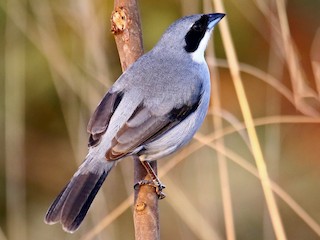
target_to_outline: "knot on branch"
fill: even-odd
[[[136,204],[136,210],[137,212],[141,212],[145,210],[147,205],[145,204],[147,203],[141,202],[140,202]]]
[[[112,12],[111,17],[111,32],[114,34],[118,34],[122,32],[126,29],[127,29],[129,23],[129,19],[127,10],[123,7],[118,7]]]

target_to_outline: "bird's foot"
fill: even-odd
[[[134,185],[134,189],[139,189],[137,188],[143,185],[148,185],[154,187],[157,195],[158,195],[158,199],[160,199],[160,200],[166,197],[166,195],[161,191],[166,187],[160,181],[154,180],[147,180],[145,179],[138,182]]]

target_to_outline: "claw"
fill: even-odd
[[[166,195],[161,191],[166,187],[160,181],[158,177],[152,168],[149,162],[140,160],[141,164],[143,165],[147,172],[149,176],[152,180],[145,180],[145,179],[140,181],[134,185],[134,189],[137,189],[137,186],[146,185],[146,184],[154,187],[156,192],[158,196],[158,199],[162,199],[166,197]]]
[[[167,196],[161,191],[157,191],[157,190],[156,188],[156,192],[158,196],[158,198],[159,200],[163,199]]]
[[[158,182],[153,180],[147,180],[145,179],[140,181],[135,184],[134,183],[134,187],[135,191],[139,187],[143,185],[148,185],[154,187],[157,195],[158,195],[158,199],[160,199],[160,200],[166,197],[166,196],[162,191],[165,187],[166,186],[160,183],[162,182]]]
[[[158,200],[159,198],[160,200],[166,197],[166,196],[162,191],[166,186],[164,185],[160,182],[158,182],[154,180],[153,182],[155,187],[156,192],[158,196]]]
[[[153,181],[144,179],[145,180],[142,180],[134,184],[134,189],[137,190],[138,188],[139,187],[143,185],[147,185],[154,186]]]

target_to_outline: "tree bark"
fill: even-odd
[[[141,28],[140,17],[136,0],[115,0],[114,7],[114,11],[112,12],[111,21],[112,26],[111,30],[114,35],[120,59],[123,72],[143,54],[143,48],[142,33]]]
[[[124,71],[143,54],[143,47],[141,27],[140,18],[138,9],[137,0],[115,0],[114,5],[114,10],[111,17],[112,31],[114,35],[117,47],[119,53],[122,70]],[[134,211],[133,218],[134,216],[135,238],[137,240],[160,240],[158,201],[158,197],[153,186],[144,185],[134,190]],[[149,176],[137,157],[134,157],[134,184],[144,179],[149,179]],[[156,161],[151,164],[156,173],[157,167]]]

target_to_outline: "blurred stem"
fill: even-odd
[[[266,125],[265,132],[265,154],[269,164],[271,168],[270,175],[272,179],[277,179],[278,175],[279,161],[281,153],[280,132],[280,124],[273,125]],[[279,35],[275,32],[275,28],[270,27],[271,31],[270,44],[270,50],[268,66],[268,73],[281,81],[283,73],[283,61],[278,56],[277,36]],[[268,104],[266,104],[266,115],[268,116],[281,115],[281,99],[279,95],[274,88],[267,88],[266,97]],[[267,206],[264,207],[263,229],[263,233],[264,239],[274,239],[274,234],[272,230],[272,225],[269,216]],[[270,9],[274,9],[274,2],[270,2]]]
[[[284,230],[276,200],[273,193],[271,189],[271,183],[269,178],[267,169],[260,144],[258,138],[248,101],[244,88],[240,74],[240,69],[230,32],[226,19],[220,23],[220,27],[222,35],[223,43],[225,47],[227,58],[230,66],[230,70],[241,109],[247,129],[253,153],[259,173],[261,179],[261,183],[270,215],[273,226],[277,239],[281,240],[286,239],[285,231]],[[215,4],[217,11],[221,12],[225,12],[223,4],[221,0],[212,0]]]
[[[7,240],[6,236],[4,234],[1,228],[0,229],[0,240]]]
[[[312,68],[315,81],[316,85],[317,93],[318,93],[318,97],[320,100],[320,55],[318,54],[320,51],[320,28],[318,28],[312,43],[310,52]]]
[[[143,53],[143,47],[142,36],[139,12],[137,2],[136,0],[115,0],[114,5],[114,10],[111,17],[112,24],[112,28],[120,58],[122,69],[124,71],[140,57]],[[158,197],[153,187],[146,185],[141,187],[134,192],[134,213],[135,239],[151,240],[152,239],[160,239],[159,221],[158,202]],[[134,158],[134,182],[136,183],[147,177],[148,177],[144,168],[141,164],[139,158]],[[155,161],[151,164],[155,171],[157,170],[157,165]]]
[[[229,173],[227,165],[227,161],[225,156],[219,152],[217,152],[217,157],[219,169],[219,173],[221,190],[223,210],[225,226],[226,239],[231,240],[236,239],[235,233],[233,212],[231,195],[229,179]],[[210,68],[211,82],[211,108],[212,112],[221,112],[220,92],[219,75],[217,68],[213,41],[208,44],[207,51],[207,55],[213,62],[214,67]],[[213,114],[213,125],[215,130],[221,130],[223,127],[222,118],[216,114]],[[210,0],[204,0],[204,10],[207,11],[212,12],[212,8]],[[224,138],[220,138],[216,140],[216,144],[224,150],[225,146]]]
[[[288,205],[308,226],[320,237],[320,226],[293,198],[278,185],[274,182],[270,180],[270,186],[274,193]],[[256,177],[261,181],[262,180],[259,171],[250,163],[244,159],[239,155],[228,148],[222,149],[216,144],[212,143],[213,137],[209,136],[210,137],[205,137],[199,133],[196,135],[196,139],[203,143],[207,145],[224,155],[245,170],[251,174]],[[278,240],[282,239],[276,238]]]
[[[168,203],[179,216],[182,220],[189,228],[194,234],[196,237],[196,239],[207,240],[221,240],[222,238],[217,231],[213,225],[212,227],[212,222],[208,221],[203,213],[203,212],[198,211],[202,209],[198,205],[191,202],[190,200],[190,196],[185,194],[180,188],[176,186],[176,184],[168,177],[164,180],[171,186],[167,190],[171,200],[168,200]]]
[[[221,187],[222,201],[225,221],[226,235],[228,240],[235,240],[235,234],[233,212],[231,194],[230,188],[229,177],[229,173],[227,165],[226,157],[218,151],[217,156],[219,168]],[[216,111],[221,112],[220,94],[220,90],[218,78],[218,73],[216,69],[211,69],[211,77],[212,89],[211,98],[212,96],[211,104],[212,102],[211,109]],[[213,124],[214,128],[219,130],[223,128],[222,121],[221,117],[213,113]],[[216,145],[223,149],[225,148],[224,138],[220,138],[216,140]]]
[[[24,81],[25,77],[25,48],[24,39],[17,28],[11,24],[10,18],[7,18],[5,37],[5,125],[5,132],[6,186],[7,223],[8,235],[8,239],[15,240],[20,240],[27,239],[26,201],[25,170],[25,147],[24,143],[25,139],[25,121],[24,117],[25,113],[25,85]],[[17,1],[7,1],[7,11],[10,12],[16,7]],[[25,11],[20,18],[24,20],[24,29],[27,22]]]
[[[276,0],[275,3],[276,3],[279,21],[280,26],[280,30],[282,37],[282,45],[285,51],[285,59],[287,63],[293,90],[295,101],[296,106],[298,106],[307,99],[317,99],[317,95],[313,89],[309,86],[302,67],[300,63],[299,55],[297,50],[291,37],[287,14],[286,9],[286,0]],[[313,108],[311,104],[309,110],[312,115],[310,116],[319,117],[320,114],[317,109]]]
[[[255,167],[249,162],[227,148],[221,149],[212,142],[222,137],[235,133],[240,130],[246,128],[242,122],[236,125],[227,127],[223,129],[214,131],[214,132],[206,136],[198,133],[195,136],[196,141],[190,144],[189,147],[178,153],[159,170],[159,176],[160,178],[166,175],[180,163],[184,161],[189,156],[205,146],[208,146],[216,151],[218,151],[225,156],[238,165],[244,170],[251,174],[260,180],[259,174]],[[271,181],[271,185],[272,189],[278,196],[281,199],[320,237],[320,225],[292,198],[278,185],[274,182]],[[112,223],[131,206],[132,200],[132,195],[131,195],[119,205],[109,214],[97,225],[84,236],[81,240],[88,240],[92,239],[104,229]],[[262,126],[271,124],[306,123],[313,124],[320,123],[319,119],[303,116],[273,116],[271,117],[267,117],[255,119],[255,126]]]

